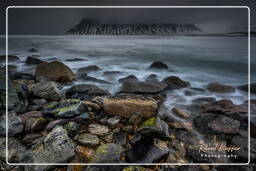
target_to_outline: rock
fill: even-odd
[[[8,67],[8,74],[10,75],[16,72],[17,70],[17,66],[15,65],[9,64]],[[6,64],[4,67],[5,71],[7,68]]]
[[[34,143],[32,142],[38,139],[44,135],[40,133],[33,133],[31,134],[27,134],[22,140],[22,142],[26,144],[29,144]]]
[[[223,99],[213,103],[205,104],[201,106],[204,113],[214,113],[218,115],[223,115],[231,117],[234,119],[244,122],[247,122],[247,114],[248,112],[247,107],[242,106],[233,104],[233,102],[229,100]]]
[[[169,137],[170,137],[169,131],[169,127],[167,123],[162,120],[158,117],[151,117],[145,121],[138,127],[137,132],[142,135],[145,136],[147,136],[153,138],[165,139]]]
[[[139,113],[135,114],[137,115],[133,115],[129,118],[128,122],[132,125],[140,125],[144,120],[143,115]]]
[[[194,118],[193,122],[197,131],[203,134],[213,134],[213,132],[211,128],[209,126],[211,122],[217,118],[218,118],[218,115],[217,115],[210,113],[204,113],[206,114],[202,114]]]
[[[161,161],[165,161],[168,156],[169,152],[169,149],[166,143],[166,142],[156,139],[150,140],[152,139],[144,138],[143,137],[137,141],[133,144],[131,149],[126,153],[126,161],[132,163],[156,163]]]
[[[121,83],[126,82],[126,81],[131,82],[135,82],[139,81],[137,77],[134,75],[129,75],[129,76],[121,78],[118,80],[120,84]]]
[[[60,82],[63,83],[73,81],[75,78],[75,76],[71,69],[67,66],[62,63],[57,61],[52,61],[54,62],[46,63],[42,63],[37,66],[35,70],[35,75],[37,79],[44,79],[52,81]]]
[[[103,106],[105,113],[111,115],[115,115],[120,116],[125,118],[129,118],[133,115],[135,114],[139,114],[143,115],[144,118],[148,118],[152,116],[156,115],[157,111],[157,107],[158,107],[157,103],[154,99],[150,98],[146,98],[139,96],[114,96],[110,97],[107,97],[103,98]]]
[[[68,136],[66,130],[61,126],[57,126],[59,127],[56,127],[40,142],[31,147],[31,149],[27,151],[21,162],[28,163],[67,163],[75,154],[75,149],[74,144],[70,138]],[[46,170],[51,168],[51,166],[43,165],[45,166],[27,165],[25,168],[29,170],[40,171]]]
[[[113,116],[115,117],[108,118],[106,121],[106,125],[111,126],[109,127],[114,127],[119,124],[119,123],[121,119],[121,117],[119,116]]]
[[[39,52],[39,50],[35,48],[31,48],[30,50],[29,48],[29,52]]]
[[[156,74],[152,74],[148,76],[145,81],[152,82],[159,82],[158,78]]]
[[[88,60],[86,59],[78,58],[75,58],[71,59],[67,59],[64,61],[73,62],[86,61]]]
[[[190,86],[190,83],[185,81],[184,81],[178,77],[176,76],[172,76],[168,77],[161,81],[164,83],[168,85],[168,89],[178,89],[188,87]]]
[[[75,136],[78,132],[80,128],[81,124],[78,123],[74,121],[72,121],[68,122],[68,123],[64,125],[64,127],[66,130],[70,138],[76,137]]]
[[[160,61],[157,61],[153,62],[150,66],[150,68],[159,69],[168,69],[169,68],[168,65]]]
[[[91,163],[115,163],[119,162],[121,157],[122,151],[123,150],[121,146],[113,143],[106,143],[108,144],[104,144],[98,147],[95,153],[95,154],[92,159]]]
[[[29,90],[33,96],[37,98],[41,98],[45,99],[49,101],[59,101],[61,99],[62,95],[62,94],[58,86],[55,82],[37,82],[39,83],[30,84],[29,86]]]
[[[95,65],[90,65],[92,66],[83,67],[78,69],[77,72],[78,73],[83,73],[81,72],[85,73],[95,71],[97,71],[101,69],[99,67]]]
[[[227,85],[222,84],[215,82],[213,83],[211,83],[207,85],[207,90],[211,92],[218,93],[231,93],[235,92],[235,88],[232,87]]]
[[[110,76],[122,74],[122,72],[120,71],[105,71],[104,73],[103,71],[103,76]]]
[[[87,162],[90,162],[95,153],[95,150],[91,148],[82,146],[76,146],[76,153],[82,158],[86,158]]]
[[[71,118],[79,115],[87,111],[87,107],[86,106],[82,101],[78,100],[71,99],[69,100],[62,101],[55,105],[49,105],[44,107],[42,111],[42,114],[45,116],[53,117],[55,118],[62,119]]]
[[[84,113],[74,118],[68,119],[61,119],[55,120],[51,122],[47,125],[45,129],[46,131],[50,131],[57,125],[65,125],[65,127],[65,128],[68,132],[68,133],[72,138],[72,135],[76,132],[73,132],[74,126],[74,125],[70,123],[70,122],[74,121],[72,122],[81,121],[79,120],[83,121],[89,119],[89,117],[88,113]],[[76,130],[76,126],[78,126],[77,124],[75,127],[75,131]],[[68,124],[66,125],[64,124]]]
[[[252,94],[256,94],[256,83],[251,83],[250,86],[250,91]],[[244,91],[247,92],[248,92],[248,84],[244,84],[246,85],[242,85],[238,87],[239,89]]]
[[[79,85],[75,85],[68,89],[66,93],[66,97],[69,98],[79,99],[83,100],[87,99],[91,99],[96,96],[101,96],[110,95],[110,93],[106,90],[101,89],[94,85],[88,84],[81,84]]]
[[[192,87],[184,91],[185,95],[188,96],[194,96],[199,95],[206,94],[206,91],[204,89]]]
[[[30,56],[29,55],[26,59],[25,64],[30,65],[38,65],[42,63],[43,63],[45,62],[40,59]]]
[[[105,80],[99,79],[89,76],[85,73],[81,74],[80,73],[79,77],[76,77],[76,78],[84,81],[93,82],[105,84],[113,84],[110,82]]]
[[[23,130],[23,126],[21,118],[17,116],[14,112],[9,112],[8,115],[8,136],[14,136],[21,133]],[[6,115],[1,115],[0,118],[0,136],[5,136],[6,134]]]
[[[24,114],[19,114],[19,116],[21,119],[23,124],[25,124],[28,119],[31,118],[42,118],[43,117],[40,111],[29,111],[31,112],[22,113]]]
[[[17,81],[13,81],[13,85],[15,89],[18,96],[18,104],[17,108],[14,108],[13,110],[18,112],[22,112],[26,111],[29,103],[28,101],[29,97],[29,93],[28,88],[24,83]],[[8,103],[10,101],[15,101],[15,99],[8,99]],[[8,94],[8,98],[11,98],[9,97],[13,95]],[[11,85],[8,85],[9,87],[8,87],[10,91],[10,86]],[[13,98],[15,97],[14,95]],[[9,91],[7,92],[9,93]],[[8,105],[10,105],[9,103]]]
[[[20,61],[19,57],[18,57],[14,55],[9,55],[7,56],[8,58],[8,62],[13,62]],[[0,63],[5,63],[6,62],[6,55],[0,55]]]
[[[16,138],[10,137],[8,139],[8,162],[12,163],[13,162],[19,162],[23,155],[26,151],[26,149]],[[2,160],[6,161],[6,139],[5,137],[3,138],[0,137],[0,160]]]
[[[27,121],[26,119],[25,128],[24,130],[27,132],[39,132],[43,131],[46,126],[48,122],[47,120],[41,117],[36,118],[33,117],[29,118]]]
[[[106,126],[98,124],[89,124],[87,130],[92,134],[102,136],[108,134],[110,131],[110,129]]]
[[[211,103],[216,102],[216,99],[213,97],[198,97],[200,98],[196,98],[192,100],[193,104],[198,104],[198,105]]]
[[[34,80],[34,78],[33,74],[21,72],[16,72],[12,74],[11,73],[9,78],[12,80],[26,79],[27,80]]]
[[[163,83],[157,82],[147,82],[149,81],[141,82],[137,82],[125,81],[124,83],[123,81],[122,87],[120,89],[120,93],[133,93],[146,94],[146,93],[150,94],[154,94],[159,93],[167,88],[167,85]]]
[[[126,132],[130,134],[133,134],[134,132],[133,126],[129,125],[121,127],[121,131]]]
[[[220,117],[214,120],[208,125],[213,131],[217,133],[232,134],[237,134],[239,131],[240,126],[240,122],[231,118],[227,117]]]
[[[128,136],[126,132],[117,132],[119,133],[114,133],[113,136],[114,143],[116,143],[116,144],[124,146],[127,142],[127,136]]]
[[[44,99],[34,99],[31,104],[28,108],[29,110],[33,111],[42,109],[42,107],[48,102]]]
[[[172,111],[175,115],[184,119],[190,118],[191,116],[191,114],[187,111],[183,110],[185,109],[180,109],[175,107],[171,109],[173,110]]]
[[[129,166],[125,168],[121,171],[146,171],[148,170],[143,167],[139,166]]]
[[[84,133],[77,136],[77,141],[83,145],[88,146],[95,146],[99,145],[100,141],[98,137],[98,136],[86,133]]]
[[[177,118],[173,116],[169,116],[167,119],[167,121],[165,122],[169,123],[167,124],[173,128],[178,129],[183,129],[189,131],[189,132],[193,130],[193,125],[192,121],[188,120],[180,119],[182,118]]]

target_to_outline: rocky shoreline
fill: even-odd
[[[145,80],[139,80],[134,74],[117,80],[122,84],[118,92],[114,94],[93,84],[73,84],[74,80],[79,80],[112,85],[111,82],[89,76],[89,72],[97,72],[100,68],[96,66],[86,66],[80,69],[75,73],[65,64],[55,60],[51,62],[42,60],[34,56],[29,56],[24,63],[34,67],[34,73],[26,73],[18,72],[16,66],[11,64],[8,67],[8,145],[9,150],[8,162],[15,163],[142,163],[248,163],[248,102],[237,106],[229,99],[217,100],[213,98],[195,98],[192,105],[182,105],[169,108],[164,105],[167,92],[187,88],[186,94],[192,96],[209,92],[224,94],[235,92],[237,88],[248,92],[247,86],[234,87],[216,82],[209,83],[204,89],[192,87],[190,83],[176,76],[171,75],[161,81],[156,75],[152,74]],[[0,67],[0,87],[1,91],[0,98],[0,165],[3,170],[23,169],[33,171],[63,168],[70,170],[98,170],[93,166],[65,166],[61,167],[47,166],[30,166],[18,167],[5,165],[5,118],[5,98],[6,92],[5,79],[5,67]],[[237,151],[200,150],[200,145],[208,146],[225,145],[225,147],[239,147]],[[159,61],[154,61],[148,69],[171,70],[166,63]],[[147,170],[154,169],[154,167],[126,166],[116,166],[116,170]],[[255,141],[255,118],[251,118],[251,141]],[[215,168],[211,166],[188,166],[189,169],[208,170]],[[256,151],[255,145],[251,143],[251,162],[255,161]],[[255,100],[251,100],[251,114],[256,111],[256,105]],[[9,56],[9,62],[16,62],[20,60],[17,56]],[[110,76],[117,74],[122,71],[108,71],[103,74]],[[251,84],[253,94],[255,92],[255,84]],[[4,56],[0,56],[0,62],[4,62]],[[212,155],[222,155],[222,157],[209,157]],[[62,89],[66,85],[72,85],[67,89]],[[101,169],[109,170],[107,165]],[[33,48],[29,51],[33,52],[38,49]],[[83,59],[76,58],[76,62]]]

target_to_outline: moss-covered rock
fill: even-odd
[[[87,111],[87,107],[83,102],[79,100],[70,99],[68,100],[62,101],[56,104],[51,104],[47,106],[46,105],[42,111],[42,114],[45,116],[47,116],[61,119],[64,118],[72,118],[81,114]]]

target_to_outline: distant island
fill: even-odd
[[[199,27],[194,24],[179,24],[175,23],[167,24],[103,24],[91,19],[82,18],[80,22],[69,30],[68,29],[67,34],[76,34],[97,35],[178,35],[197,34],[202,33],[202,31]]]

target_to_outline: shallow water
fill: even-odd
[[[119,90],[120,85],[117,79],[132,74],[136,75],[140,80],[144,80],[149,74],[157,74],[160,80],[168,76],[176,75],[185,80],[190,82],[192,87],[204,88],[208,83],[217,81],[218,82],[235,86],[248,83],[248,43],[247,37],[222,37],[192,36],[174,36],[170,37],[166,36],[105,36],[68,35],[64,36],[9,36],[9,54],[17,55],[21,58],[23,62],[17,64],[20,71],[33,72],[34,67],[24,65],[24,61],[28,55],[40,55],[39,59],[46,60],[56,57],[59,61],[63,61],[67,65],[75,72],[78,68],[91,65],[98,65],[101,69],[100,71],[91,73],[88,75],[116,83],[111,85],[97,84],[101,87],[107,89],[113,93]],[[175,104],[190,104],[192,99],[196,97],[211,96],[218,99],[227,98],[231,99],[234,103],[239,104],[243,103],[247,98],[247,94],[238,90],[234,93],[230,94],[219,94],[209,93],[205,95],[191,96],[184,96],[184,89],[169,92],[166,104],[168,106]],[[155,60],[160,60],[168,64],[175,72],[169,71],[149,70],[148,67]],[[112,77],[103,77],[103,71],[121,71],[123,73]],[[65,61],[65,59],[80,58],[88,59],[88,61],[70,62]],[[251,67],[256,68],[256,59],[251,57]],[[0,51],[1,55],[5,53],[5,47],[1,44]],[[32,48],[39,49],[39,52],[27,52]],[[252,38],[252,48],[256,41]],[[85,83],[78,80],[75,84]],[[0,37],[2,43],[4,38]],[[256,52],[251,53],[256,55]]]

